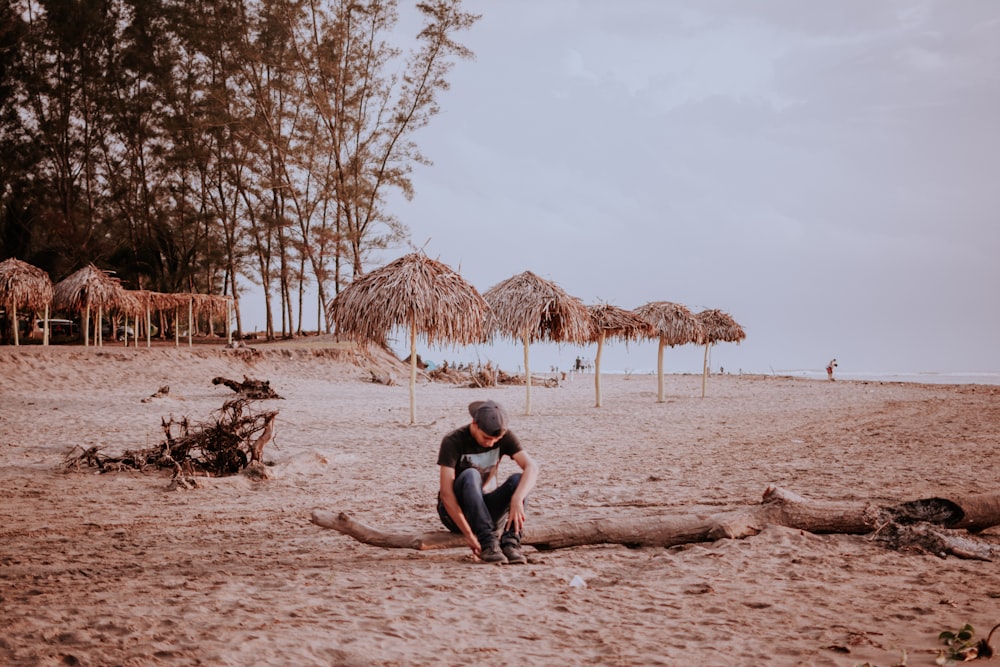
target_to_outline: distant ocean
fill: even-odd
[[[1000,373],[996,372],[860,372],[842,372],[836,371],[834,377],[839,379],[848,380],[892,382],[905,382],[935,384],[969,384],[1000,385]],[[777,371],[773,374],[814,379],[827,379],[825,371],[801,370],[792,371]]]
[[[936,384],[967,384],[1000,385],[1000,372],[914,372],[862,371],[844,372],[836,371],[835,378],[842,380],[883,382],[902,382]],[[821,380],[827,380],[826,371],[804,370],[769,370],[767,371],[743,371],[743,374],[758,375],[768,375]],[[656,374],[656,368],[628,371],[631,375]],[[625,372],[612,370],[607,372],[621,375]],[[735,375],[739,373],[725,373]]]
[[[927,384],[957,384],[1000,385],[1000,370],[984,371],[891,371],[849,370],[842,367],[835,370],[835,379],[854,381],[922,383]],[[444,359],[475,364],[488,362],[510,373],[523,373],[523,348],[516,344],[499,343],[480,347],[471,346],[463,350],[427,350],[423,356],[424,360],[439,363]],[[592,348],[540,344],[533,347],[531,354],[531,372],[538,375],[571,369],[578,357],[590,365],[594,352]],[[656,345],[633,344],[622,356],[621,350],[611,350],[619,354],[604,357],[601,373],[615,375],[656,375]],[[825,381],[827,377],[823,366],[808,368],[737,368],[737,361],[723,362],[718,356],[716,361],[710,361],[712,372],[718,374],[721,365],[725,365],[725,374],[735,376],[741,374],[792,377]],[[702,350],[688,346],[671,350],[669,359],[665,362],[664,369],[667,374],[700,375],[703,361]],[[410,352],[400,343],[396,351],[399,358],[406,358]],[[643,365],[631,365],[639,358]]]

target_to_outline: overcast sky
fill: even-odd
[[[483,17],[464,39],[477,58],[457,64],[439,116],[415,138],[434,164],[414,172],[415,199],[394,201],[393,210],[411,230],[413,244],[457,270],[481,291],[525,269],[551,280],[587,303],[602,301],[630,309],[656,299],[680,302],[692,309],[719,308],[732,314],[748,332],[743,344],[713,347],[712,366],[753,371],[817,368],[836,355],[842,368],[866,371],[1000,371],[1000,57],[1000,1],[970,0],[802,2],[798,0],[506,0],[468,4]],[[607,370],[656,368],[656,346],[613,344],[604,352]],[[577,354],[593,357],[595,349],[532,345],[532,371],[568,365]],[[431,358],[490,357],[512,369],[521,359],[501,347],[427,353]],[[701,350],[678,349],[667,352],[667,370],[700,370]],[[389,261],[410,250],[403,248],[384,256]]]

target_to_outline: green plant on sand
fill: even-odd
[[[988,659],[994,655],[994,651],[990,643],[990,639],[995,631],[1000,628],[1000,624],[995,625],[990,631],[987,637],[978,641],[974,640],[975,632],[972,626],[967,623],[956,631],[944,631],[939,634],[939,640],[946,645],[947,649],[940,652],[936,661],[937,665],[949,665],[981,658]]]

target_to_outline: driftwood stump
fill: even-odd
[[[221,377],[215,377],[211,382],[215,385],[223,384],[239,394],[247,398],[256,400],[277,399],[283,399],[269,386],[269,381],[252,379],[245,376],[243,382],[239,382],[229,379]]]
[[[251,409],[249,398],[238,397],[225,402],[221,408],[214,412],[210,420],[202,423],[192,423],[186,416],[178,421],[172,417],[161,419],[165,439],[154,446],[136,450],[127,450],[120,456],[104,456],[97,447],[83,448],[78,446],[71,450],[64,463],[66,470],[78,470],[84,467],[97,467],[102,473],[129,469],[144,470],[148,468],[173,469],[175,478],[189,477],[198,473],[216,476],[236,474],[252,466],[262,466],[262,453],[265,445],[273,440],[277,411],[256,413]]]
[[[951,499],[931,498],[885,507],[867,503],[816,502],[771,485],[765,492],[761,504],[719,513],[656,517],[599,519],[539,526],[525,526],[521,543],[543,550],[597,544],[620,544],[630,546],[670,546],[728,538],[738,539],[758,534],[766,525],[777,525],[819,533],[872,534],[873,538],[897,549],[913,548],[943,556],[949,554],[960,557],[987,560],[1000,557],[1000,545],[976,538],[968,534],[1000,524],[1000,492]],[[442,531],[411,533],[379,530],[352,519],[348,514],[314,510],[310,518],[313,524],[336,530],[364,543],[385,548],[407,548],[419,550],[464,547],[462,535]]]

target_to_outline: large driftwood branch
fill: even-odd
[[[727,538],[742,538],[755,535],[768,525],[778,525],[817,533],[872,534],[898,548],[914,546],[940,555],[948,553],[967,558],[991,559],[1000,555],[1000,547],[953,531],[978,531],[1000,524],[1000,492],[952,499],[929,498],[886,507],[871,504],[809,501],[786,490],[772,486],[765,491],[761,504],[719,513],[655,517],[599,519],[525,527],[522,542],[542,550],[594,544],[620,544],[630,546],[669,546]],[[379,547],[424,550],[463,547],[465,542],[460,535],[442,531],[420,533],[388,532],[370,527],[351,518],[348,514],[314,510],[311,519],[314,524],[339,531],[364,543]]]
[[[268,380],[264,380],[252,379],[244,375],[244,380],[241,382],[225,378],[220,376],[213,378],[212,382],[215,386],[221,384],[228,387],[239,394],[247,398],[259,400],[272,399],[283,399],[271,388]]]

